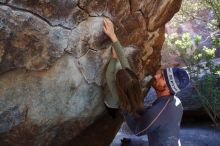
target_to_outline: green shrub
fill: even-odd
[[[216,45],[217,47],[219,42],[214,39],[212,48],[209,48],[205,46],[204,45],[202,49],[197,48],[200,44],[201,40],[201,36],[199,36],[191,37],[189,33],[185,33],[180,36],[175,33],[170,35],[165,35],[166,37],[164,45],[164,50],[163,52],[171,53],[175,53],[176,55],[180,57],[187,67],[187,69],[191,78],[192,83],[196,89],[197,93],[197,98],[202,101],[202,103],[205,109],[217,127],[220,128],[220,87],[216,85],[220,82],[217,80],[220,76],[220,65],[216,64],[213,61],[214,56],[215,58]]]

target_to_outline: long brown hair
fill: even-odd
[[[140,83],[137,76],[134,72],[127,68],[119,70],[116,74],[116,83],[118,95],[119,95],[120,105],[121,110],[126,111],[133,114],[136,117],[140,116],[138,111],[144,109],[144,100],[141,88]]]

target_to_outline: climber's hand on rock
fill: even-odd
[[[114,27],[112,22],[110,22],[112,21],[107,18],[104,18],[104,22],[103,20],[104,24],[103,29],[106,35],[111,39],[113,43],[117,41],[117,39],[116,35],[114,31]]]

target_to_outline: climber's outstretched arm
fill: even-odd
[[[112,40],[113,44],[112,52],[112,56],[108,65],[106,72],[106,79],[108,87],[110,91],[110,95],[106,96],[105,100],[105,104],[110,108],[119,108],[119,98],[117,92],[115,78],[115,69],[117,60],[118,58],[122,66],[122,68],[130,68],[127,58],[125,56],[124,51],[119,42],[116,35],[115,36],[114,28],[112,22],[108,19],[104,19],[104,21],[103,30],[108,37]]]
[[[114,48],[118,58],[121,64],[122,68],[130,68],[130,66],[128,62],[128,60],[125,55],[124,51],[114,31],[114,27],[112,22],[109,19],[105,18],[104,17],[104,21],[103,30],[108,37],[112,40],[113,44],[113,48]],[[114,53],[113,54],[114,56]]]

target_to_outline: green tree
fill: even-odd
[[[220,128],[220,90],[218,86],[216,86],[218,83],[218,77],[220,77],[220,63],[219,65],[212,61],[215,56],[216,47],[215,49],[216,44],[213,44],[213,48],[209,48],[205,46],[204,45],[202,49],[198,49],[201,40],[201,36],[199,36],[191,37],[189,33],[184,33],[184,34],[180,36],[175,33],[170,35],[166,35],[166,37],[164,47],[165,52],[169,52],[174,53],[180,57],[187,67],[187,69],[191,78],[192,83],[194,87],[197,92],[197,98],[201,101],[202,101],[203,106],[210,117],[218,128]]]
[[[220,0],[183,0],[182,3],[181,7],[178,13],[176,13],[171,22],[171,26],[175,27],[182,23],[192,20],[198,20],[206,22],[208,27],[214,30],[220,29]],[[209,10],[214,12],[215,14],[214,19],[213,19],[210,21],[203,18],[203,16],[200,16],[198,15],[200,11],[204,11],[202,10]]]
[[[220,0],[200,0],[211,9],[214,11],[216,20],[217,22],[217,26],[220,30]]]

